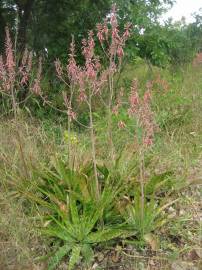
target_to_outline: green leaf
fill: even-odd
[[[89,242],[93,243],[97,243],[104,242],[110,240],[111,240],[120,236],[125,232],[121,229],[113,229],[109,228],[111,229],[105,229],[101,231],[96,232],[92,232],[87,238],[86,240]]]
[[[42,231],[41,232],[46,235],[53,237],[56,237],[64,241],[73,242],[73,240],[72,236],[67,234],[66,231],[60,230],[62,229],[54,228],[45,228],[40,230]]]
[[[69,262],[69,268],[67,269],[72,270],[74,268],[75,264],[77,264],[80,258],[81,246],[79,245],[75,245],[72,250],[71,256]]]
[[[55,220],[55,222],[58,226],[58,232],[59,230],[67,235],[70,235],[73,239],[74,235],[74,231],[75,233],[74,226],[69,222],[70,221],[66,219],[65,221],[64,219],[64,222],[66,226],[65,226],[58,220],[52,216],[51,217],[54,222]]]
[[[69,245],[65,244],[64,246],[60,247],[53,257],[50,260],[48,266],[48,270],[52,270],[56,268],[56,267],[64,256],[70,251],[71,247]]]
[[[94,255],[93,249],[92,249],[91,245],[87,244],[84,244],[81,251],[84,258],[86,264],[88,265],[92,262]]]
[[[69,200],[70,204],[70,209],[71,213],[72,221],[75,225],[80,223],[79,215],[76,203],[76,200],[72,197],[74,196],[70,196],[70,202]]]
[[[165,182],[167,182],[171,179],[169,179],[173,174],[172,170],[167,172],[163,173],[159,175],[155,175],[146,183],[145,188],[145,194],[151,194],[157,191],[161,186],[166,187],[168,187],[168,184]]]

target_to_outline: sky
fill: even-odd
[[[186,22],[192,22],[193,20],[191,16],[192,13],[197,12],[201,7],[202,9],[202,0],[176,0],[176,2],[171,10],[170,10],[163,16],[163,20],[165,20],[170,17],[173,17],[174,21],[180,20],[182,17],[183,15],[186,19]]]

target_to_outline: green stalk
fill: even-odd
[[[92,150],[92,156],[94,172],[95,180],[95,192],[97,200],[98,200],[100,196],[99,185],[97,170],[96,160],[96,156],[95,139],[94,129],[93,120],[92,109],[91,96],[89,99],[88,107],[89,105],[89,110],[90,126],[90,134]]]

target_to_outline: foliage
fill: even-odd
[[[58,57],[64,62],[66,54],[66,47],[71,43],[71,36],[73,34],[77,45],[87,33],[87,29],[95,29],[96,22],[107,15],[111,4],[111,0],[93,1],[76,1],[78,2],[61,0],[56,2],[44,0],[38,1],[33,0],[19,1],[12,0],[8,1],[3,0],[1,4],[0,13],[2,20],[0,34],[3,38],[3,30],[6,24],[10,26],[10,29],[14,29],[14,35],[18,46],[23,51],[26,45],[36,52],[43,54],[49,63]],[[183,25],[183,21],[180,27],[175,25],[172,21],[168,21],[164,26],[159,23],[159,17],[168,9],[173,5],[174,1],[170,0],[158,1],[146,1],[141,0],[135,1],[126,1],[118,0],[117,2],[120,25],[124,25],[128,21],[134,25],[133,33],[128,51],[129,57],[133,59],[138,56],[145,58],[152,63],[159,66],[165,66],[170,63],[174,65],[183,63],[191,60],[193,54],[200,46],[201,38],[200,13],[195,15],[195,21],[188,25]],[[81,54],[79,54],[79,61],[81,61]],[[38,35],[40,35],[40,39],[37,39]],[[183,46],[186,42],[187,46]],[[51,71],[52,67],[48,69]]]
[[[142,209],[141,200],[141,192],[140,187],[137,182],[136,186],[135,184],[134,198],[132,202],[128,204],[124,214],[130,229],[134,229],[136,236],[136,240],[130,242],[136,244],[143,245],[146,243],[150,244],[151,237],[156,239],[155,233],[168,222],[173,217],[170,217],[168,211],[166,214],[166,209],[167,209],[179,200],[172,197],[173,192],[174,194],[175,186],[178,180],[173,180],[169,172],[163,174],[154,176],[152,178],[148,179],[144,187],[144,208]],[[142,210],[143,210],[143,217],[142,214]]]
[[[38,1],[34,0],[28,0],[24,1],[20,0],[2,0],[2,15],[4,20],[10,27],[10,29],[14,29],[14,34],[18,40],[18,47],[22,52],[26,45],[27,45],[34,51],[38,53],[41,52],[52,61],[58,57],[65,59],[67,45],[69,45],[71,41],[71,35],[74,34],[76,41],[80,40],[86,32],[86,30],[94,28],[96,22],[106,14],[110,8],[111,2],[110,0],[94,1],[71,1],[61,0],[57,1],[42,0]],[[40,34],[40,40],[38,37]]]
[[[93,259],[93,247],[100,243],[108,241],[127,234],[123,229],[121,224],[107,224],[104,219],[106,214],[113,206],[113,202],[116,198],[119,188],[111,184],[109,179],[102,179],[103,183],[100,187],[101,191],[100,199],[98,201],[93,192],[91,174],[92,176],[91,167],[87,166],[83,168],[81,172],[69,169],[65,165],[63,161],[57,160],[54,168],[50,171],[41,175],[41,184],[36,187],[36,194],[22,191],[26,197],[36,202],[38,206],[40,215],[44,218],[44,228],[42,228],[42,232],[49,237],[54,238],[54,247],[58,241],[60,245],[55,255],[50,260],[48,269],[55,269],[56,266],[64,256],[70,254],[69,265],[68,269],[72,269],[78,263],[81,254],[87,264]],[[44,213],[44,207],[49,211]]]

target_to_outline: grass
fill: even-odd
[[[155,191],[155,196],[161,198],[166,194],[171,194],[170,199],[180,199],[177,203],[169,205],[165,212],[170,218],[166,220],[166,225],[159,228],[158,226],[147,233],[147,242],[142,245],[138,236],[124,240],[118,237],[111,242],[95,246],[94,251],[94,269],[118,269],[122,266],[126,269],[169,269],[174,261],[188,261],[192,267],[199,266],[200,236],[200,185],[202,178],[202,113],[202,98],[201,94],[202,84],[202,67],[185,66],[177,73],[156,68],[149,70],[145,64],[141,62],[134,67],[128,65],[120,80],[120,84],[125,85],[136,76],[139,80],[141,89],[147,80],[159,76],[168,82],[169,88],[167,92],[155,87],[153,107],[160,130],[156,134],[154,147],[146,157],[146,179],[150,179],[155,175],[171,172],[171,180],[174,179],[173,190],[169,190],[169,186],[163,182],[163,189]],[[46,169],[53,170],[53,161],[59,157],[65,162],[67,161],[66,123],[59,124],[46,121],[39,121],[23,113],[18,120],[4,119],[0,125],[1,134],[0,143],[0,173],[1,179],[0,212],[0,269],[47,269],[46,260],[38,260],[53,253],[56,240],[45,237],[38,229],[44,226],[43,215],[48,213],[41,206],[25,198],[19,190],[25,193],[32,192],[39,195],[36,190],[42,179],[36,175],[36,171],[43,173]],[[137,179],[137,172],[127,179],[131,169],[137,161],[135,156],[131,163],[133,138],[124,130],[116,136],[117,120],[124,119],[124,110],[119,117],[113,119],[115,146],[123,151],[117,165],[114,169],[106,157],[106,147],[105,120],[100,115],[96,116],[95,128],[97,135],[99,159],[98,163],[101,169],[100,177],[110,170],[110,177],[121,179],[123,188],[122,195],[131,183],[131,179]],[[83,170],[91,162],[91,156],[88,139],[86,132],[79,131],[71,134],[73,149],[73,164],[75,169],[89,177],[89,172]],[[119,223],[124,222],[122,211],[133,195],[125,193],[125,197],[119,197],[117,207],[119,209],[114,218]],[[103,224],[111,225],[103,208],[97,222],[92,225],[94,233]],[[67,256],[64,261],[57,269],[66,269]],[[81,215],[80,202],[77,201],[78,214]],[[76,269],[84,267],[82,259]],[[156,209],[154,205],[147,210]]]

